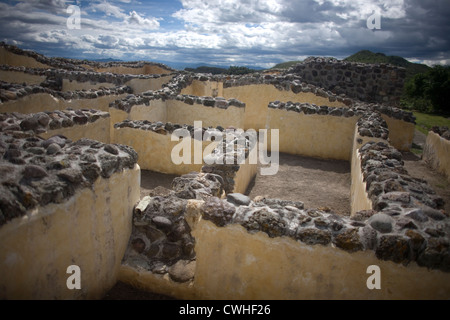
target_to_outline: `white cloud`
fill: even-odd
[[[149,19],[141,17],[136,11],[131,11],[133,12],[130,12],[128,17],[125,18],[125,21],[129,24],[136,24],[136,25],[144,27],[151,30],[158,29],[160,25],[157,19],[153,18]]]
[[[88,10],[90,10],[94,12],[102,12],[108,16],[113,16],[120,19],[125,19],[127,16],[120,7],[113,5],[105,1],[104,1],[100,3],[95,3],[90,5]]]
[[[184,8],[172,13],[173,20],[158,18],[157,10],[145,11],[148,5],[130,0],[92,1],[82,7],[81,30],[70,30],[66,28],[67,13],[62,9],[75,1],[52,0],[0,2],[0,39],[11,41],[49,44],[40,47],[51,52],[53,48],[75,55],[93,54],[130,59],[173,59],[181,61],[227,63],[254,65],[267,65],[311,55],[322,55],[344,57],[362,49],[401,55],[414,55],[409,49],[423,52],[416,55],[427,61],[448,61],[448,32],[438,26],[430,12],[442,19],[446,11],[427,6],[418,0],[320,0],[180,0]],[[382,29],[375,32],[367,29],[366,20],[374,10],[378,10],[381,15]],[[385,52],[386,48],[399,50],[395,53]],[[164,17],[169,17],[169,13],[165,10]],[[423,16],[428,19],[416,19]]]

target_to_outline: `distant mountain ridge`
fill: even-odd
[[[406,80],[419,73],[425,73],[431,68],[426,65],[415,63],[410,62],[403,58],[399,56],[388,56],[382,53],[375,53],[368,50],[362,50],[344,59],[344,61],[355,62],[368,63],[372,64],[381,63],[386,63],[405,68],[406,70]]]
[[[426,65],[417,63],[410,62],[402,57],[398,56],[389,56],[382,53],[375,53],[368,50],[362,50],[348,57],[343,59],[343,61],[356,62],[372,64],[385,63],[406,68],[406,80],[419,73],[423,73],[427,72],[431,68]],[[303,61],[288,61],[277,64],[270,69],[287,69],[298,63]]]

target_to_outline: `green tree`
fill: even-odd
[[[450,66],[436,66],[428,72],[429,78],[429,82],[428,86],[425,91],[425,95],[431,102],[436,112],[446,114],[450,114]]]
[[[233,75],[241,75],[255,72],[255,70],[246,67],[240,66],[230,66],[228,70],[227,69],[226,74]]]
[[[404,98],[403,105],[416,110],[428,113],[436,113],[445,115],[450,114],[450,66],[435,66],[425,73],[417,74],[405,83]]]

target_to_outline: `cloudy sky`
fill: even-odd
[[[450,64],[450,0],[259,0],[180,0],[148,1],[122,0],[76,1],[56,0],[0,1],[0,41],[36,51],[45,55],[84,59],[111,58],[125,60],[143,60],[163,62],[202,63],[217,65],[240,65],[270,67],[279,62],[304,59],[309,56],[331,56],[341,59],[363,49],[406,57],[409,61],[431,64]],[[378,20],[380,29],[375,28]],[[378,13],[380,20],[374,19]]]

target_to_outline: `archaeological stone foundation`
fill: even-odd
[[[48,57],[1,43],[0,48],[0,294],[1,299],[101,299],[119,280],[140,289],[183,299],[448,299],[450,295],[450,222],[448,213],[441,209],[445,203],[425,181],[411,177],[405,169],[401,152],[411,149],[415,123],[413,115],[396,107],[404,80],[404,69],[386,65],[368,65],[323,58],[310,58],[290,69],[273,74],[261,72],[242,76],[216,76],[177,71],[160,64],[145,62],[114,62],[104,63]],[[344,160],[351,164],[350,212],[346,215],[334,213],[332,208],[307,208],[301,200],[291,201],[260,196],[250,199],[245,193],[261,166],[250,160],[255,147],[246,132],[268,130],[266,152],[274,151],[317,158]],[[176,175],[168,192],[140,197],[141,169]],[[448,140],[431,131],[425,148],[428,161],[448,175]],[[180,141],[172,138],[178,129],[188,133],[182,140],[200,149],[205,157],[199,161],[175,164],[170,154]],[[68,288],[69,266],[78,266],[81,274],[80,288]],[[377,266],[381,276],[379,288],[370,287],[370,266]],[[279,142],[272,141],[271,129],[279,130]],[[212,134],[216,138],[198,140],[198,135]],[[206,159],[233,160],[211,162]],[[241,153],[244,161],[236,161]]]

